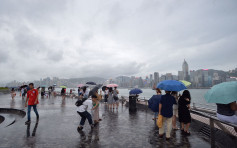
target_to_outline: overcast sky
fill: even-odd
[[[0,0],[0,81],[2,83],[14,80],[22,81],[35,80],[45,77],[58,77],[63,78],[97,76],[107,78],[111,78],[121,75],[126,75],[145,76],[156,71],[162,74],[169,72],[176,74],[181,68],[183,60],[186,59],[191,70],[206,68],[227,70],[237,68],[237,0],[200,0],[196,1],[184,0],[70,0]]]

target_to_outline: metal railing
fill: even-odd
[[[209,125],[208,125],[210,128],[210,139],[211,147],[215,147],[215,125],[219,127],[221,130],[230,135],[233,135],[230,131],[226,129],[224,125],[227,125],[235,129],[236,130],[231,132],[237,132],[237,125],[235,125],[231,123],[221,121],[214,116],[206,113],[201,112],[203,111],[191,110],[190,112],[196,115],[209,119]]]

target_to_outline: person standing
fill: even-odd
[[[119,92],[117,89],[117,87],[115,87],[113,92],[114,102],[115,102],[114,105],[116,105],[116,109],[118,109],[119,104],[119,100],[118,96]],[[115,107],[114,106],[114,108],[115,108]]]
[[[170,91],[166,91],[166,94],[161,96],[161,99],[159,105],[159,115],[162,115],[163,116],[162,121],[162,126],[159,130],[159,137],[162,138],[163,138],[164,132],[165,123],[167,124],[166,135],[166,140],[169,140],[170,139],[170,135],[172,126],[173,107],[174,104],[176,104],[176,100],[175,99],[170,93],[171,93]]]
[[[90,112],[93,106],[92,105],[92,100],[84,98],[82,99],[87,99],[78,107],[77,108],[77,112],[81,117],[80,125],[78,126],[77,130],[80,131],[82,130],[86,120],[87,119],[92,129],[94,127],[91,114]],[[94,94],[92,97],[92,99],[96,99],[97,98]]]
[[[16,95],[14,88],[12,88],[11,92],[11,96],[13,100],[14,99]]]
[[[109,88],[108,97],[108,101],[109,109],[113,107],[114,110],[114,104],[113,91],[112,87]]]
[[[27,93],[27,99],[26,97],[25,107],[27,107],[27,102],[28,104],[28,109],[27,114],[28,120],[24,123],[26,124],[30,124],[31,122],[31,117],[30,115],[31,111],[32,106],[33,108],[33,109],[36,115],[37,119],[36,123],[37,122],[39,121],[39,115],[37,109],[37,104],[39,103],[38,100],[38,90],[36,89],[34,89],[34,84],[32,83],[29,84],[30,89]]]
[[[188,90],[185,90],[182,95],[179,99],[178,104],[178,109],[179,121],[181,124],[181,128],[182,134],[186,135],[190,135],[189,128],[191,122],[190,107],[191,98],[190,93]]]
[[[173,107],[173,112],[172,127],[173,130],[178,130],[179,129],[176,125],[176,119],[178,116],[178,104],[177,106],[178,102],[178,93],[176,91],[172,91],[171,95],[175,98],[177,104],[174,104]]]
[[[106,86],[104,93],[104,102],[107,103],[108,101],[108,95],[109,91],[107,87]]]
[[[92,119],[93,117],[94,125],[96,125],[99,121],[99,98],[97,97],[98,93],[97,92],[97,96],[95,93],[96,97],[94,96],[92,96],[92,97],[93,109],[92,107],[93,114]]]
[[[159,110],[159,105],[161,98],[162,94],[161,96],[161,90],[158,88],[156,88],[156,92],[157,94],[152,96],[148,101],[148,107],[154,112],[154,116],[153,120],[157,121],[156,120],[158,116]]]

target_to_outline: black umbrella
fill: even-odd
[[[102,89],[102,91],[106,91],[105,90],[107,87],[108,86],[103,86]]]
[[[85,84],[92,85],[96,85],[96,83],[94,82],[88,82]]]
[[[23,85],[19,88],[23,88],[29,86],[27,85]]]
[[[96,86],[89,92],[89,96],[91,96],[95,94],[97,90],[98,91],[102,85],[100,84]]]

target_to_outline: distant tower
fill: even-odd
[[[188,64],[185,60],[185,58],[182,66],[183,78],[183,80],[189,81],[189,73],[188,75],[189,69]]]

